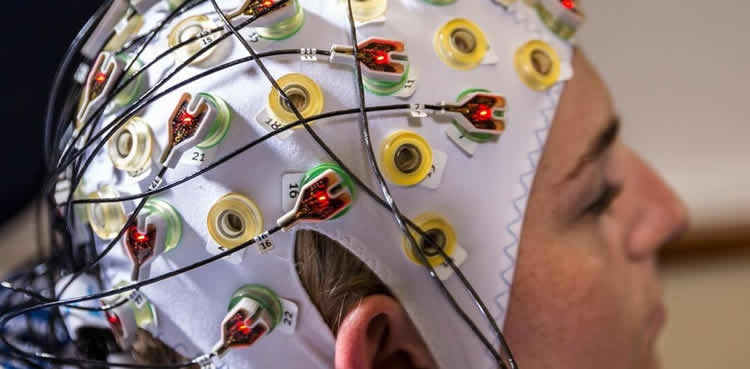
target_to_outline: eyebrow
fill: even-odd
[[[612,146],[618,136],[620,128],[620,120],[618,116],[612,116],[607,124],[590,144],[587,150],[578,161],[577,164],[569,174],[565,178],[566,181],[573,179],[590,163],[596,160]]]

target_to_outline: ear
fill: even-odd
[[[365,298],[348,313],[339,328],[336,341],[335,362],[336,369],[368,369],[411,368],[428,369],[437,367],[428,349],[404,309],[394,298],[383,295],[373,295]]]

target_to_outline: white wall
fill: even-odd
[[[624,120],[624,138],[665,175],[687,202],[697,231],[709,230],[716,226],[750,226],[750,121],[748,117],[750,74],[750,30],[747,25],[750,14],[750,2],[745,0],[627,0],[590,0],[582,3],[587,15],[587,23],[580,33],[579,42],[609,83]]]

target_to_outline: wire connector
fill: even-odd
[[[333,218],[337,215],[344,211],[351,205],[353,198],[351,191],[343,184],[343,180],[335,170],[331,169],[327,169],[304,185],[301,189],[294,208],[286,214],[277,220],[277,224],[285,230],[289,229],[299,222],[322,222]]]
[[[164,166],[174,169],[184,153],[194,146],[200,143],[207,137],[210,130],[210,126],[214,123],[218,113],[213,105],[204,97],[199,95],[193,98],[190,93],[184,93],[178,102],[168,121],[169,137],[168,144],[162,155],[161,161]]]
[[[138,328],[134,312],[133,307],[130,303],[126,303],[105,312],[106,319],[110,327],[119,346],[124,350],[128,350],[135,341],[136,336],[136,332]],[[112,302],[106,302],[102,301],[103,304],[109,304]]]
[[[200,369],[217,369],[217,367],[215,363],[214,364],[214,359],[218,356],[214,353],[208,353],[210,354],[205,354],[194,359],[193,362],[198,365]]]
[[[221,357],[230,349],[250,346],[268,333],[270,333],[274,327],[275,323],[269,313],[259,302],[247,297],[242,297],[236,303],[225,316],[221,324],[222,329],[221,334],[221,340],[214,347],[212,351],[215,356]]]
[[[353,65],[356,59],[361,65],[364,78],[384,82],[396,83],[404,80],[408,73],[409,65],[408,55],[406,54],[405,47],[403,42],[381,38],[371,37],[357,45],[357,55],[355,59],[353,47],[348,45],[339,45],[335,44],[332,46],[329,59],[330,63]]]
[[[90,70],[84,86],[75,122],[76,132],[80,132],[85,122],[89,120],[95,111],[105,103],[115,87],[115,83],[120,77],[124,69],[124,63],[113,54],[108,52],[102,52],[96,59]]]
[[[147,277],[149,270],[150,263],[159,255],[164,252],[166,230],[167,224],[165,219],[159,214],[140,213],[137,217],[136,222],[130,224],[123,238],[123,246],[132,264],[132,269],[131,280],[137,281],[142,277]]]
[[[266,27],[277,23],[296,14],[298,10],[296,1],[288,0],[243,0],[240,5],[229,11],[224,11],[227,17],[232,20],[232,23],[236,25],[241,23],[254,16],[258,18],[252,22],[254,27]]]
[[[467,94],[456,104],[447,104],[441,101],[441,107],[440,114],[450,115],[458,125],[466,131],[473,134],[488,134],[496,136],[500,135],[505,129],[505,122],[506,100],[502,95],[481,91],[477,91]]]

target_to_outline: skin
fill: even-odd
[[[659,364],[654,354],[654,345],[665,319],[655,260],[658,249],[683,233],[688,224],[685,207],[658,175],[630,150],[616,135],[615,112],[606,86],[581,52],[577,51],[573,59],[575,77],[566,84],[530,194],[504,332],[517,360],[523,369],[559,368],[602,369],[656,368]],[[339,330],[336,346],[336,369],[391,368],[437,368],[419,334],[398,302],[387,296],[375,295],[366,298],[345,317]]]

